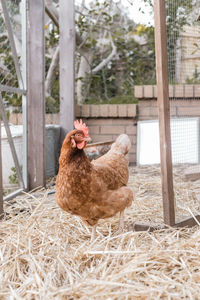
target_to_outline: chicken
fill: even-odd
[[[129,152],[131,145],[129,137],[124,134],[120,135],[112,145],[110,151],[103,156],[90,162],[85,154],[84,149],[90,139],[86,125],[81,120],[79,124],[78,120],[74,123],[75,129],[67,134],[63,143],[59,160],[59,170],[56,182],[56,199],[57,203],[63,210],[75,215],[80,216],[83,221],[93,227],[93,238],[96,231],[96,225],[99,219],[113,217],[116,213],[120,212],[121,217],[120,222],[121,227],[123,227],[123,214],[126,207],[130,206],[133,200],[133,193],[131,189],[127,187],[129,174],[128,169],[128,162],[127,153]]]

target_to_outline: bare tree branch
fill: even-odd
[[[51,0],[45,0],[45,11],[54,24],[59,28],[59,14],[57,9],[53,4]],[[81,36],[80,36],[78,32],[76,32],[76,39],[77,45],[78,45],[82,44],[83,46],[83,40]]]
[[[59,27],[59,13],[57,9],[54,5],[52,1],[53,0],[45,0],[45,10],[48,15],[52,20],[57,27]]]
[[[59,23],[57,19],[53,13],[50,8],[45,5],[45,11],[46,13],[56,26],[59,28]]]
[[[77,100],[78,104],[83,104],[87,95],[90,84],[91,78],[90,79],[91,70],[91,66],[93,58],[93,51],[88,51],[88,50],[81,56],[80,63],[77,78],[78,80],[76,86]]]
[[[108,64],[114,57],[117,53],[117,48],[114,44],[111,36],[110,34],[112,49],[112,50],[110,54],[109,54],[107,58],[106,58],[98,65],[93,69],[91,71],[92,74],[95,74]]]
[[[59,62],[59,47],[58,45],[54,53],[50,66],[48,70],[47,77],[46,75],[45,89],[46,95],[49,95],[51,91],[53,84],[55,73],[57,67]]]

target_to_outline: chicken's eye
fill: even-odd
[[[82,134],[77,133],[76,136],[78,137],[82,137]]]

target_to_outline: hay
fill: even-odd
[[[197,226],[191,229],[183,229],[175,230],[170,228],[152,233],[128,231],[118,234],[118,223],[119,217],[101,221],[97,228],[98,234],[96,241],[90,243],[91,228],[86,227],[78,217],[72,216],[60,210],[55,203],[55,195],[51,194],[53,188],[50,184],[47,190],[39,189],[31,193],[25,193],[10,201],[5,203],[5,218],[0,224],[0,299],[126,299],[198,299],[200,291],[200,228]],[[130,184],[136,192],[136,200],[133,205],[126,213],[126,230],[135,221],[143,221],[162,223],[162,206],[159,168],[155,167],[147,168],[131,168]],[[179,166],[175,171],[175,189],[178,218],[190,216],[199,210],[199,203],[196,194],[199,190],[199,182],[182,182],[182,170]]]

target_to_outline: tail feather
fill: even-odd
[[[131,142],[129,136],[125,134],[121,134],[116,140],[115,143],[112,144],[111,150],[117,153],[118,153],[126,155],[130,150],[131,146]]]

